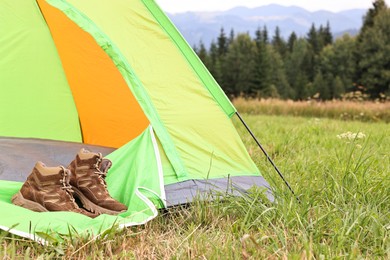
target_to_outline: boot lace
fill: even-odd
[[[107,186],[105,178],[106,178],[106,172],[102,172],[100,169],[100,165],[103,159],[102,154],[100,153],[98,153],[98,155],[96,163],[94,165],[95,172],[93,173],[97,174],[98,177],[101,184],[102,184],[106,191],[107,191]]]
[[[60,181],[60,183],[64,186],[60,188],[64,190],[72,203],[75,207],[76,208],[78,208],[78,206],[73,196],[74,191],[73,190],[71,185],[70,184],[70,179],[71,171],[62,166],[60,166],[62,170],[62,174],[63,178]]]

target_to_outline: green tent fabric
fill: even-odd
[[[227,185],[234,185],[235,189],[244,191],[255,185],[267,188],[270,195],[269,187],[249,155],[231,120],[236,110],[217,83],[179,32],[153,0],[1,0],[0,6],[0,124],[0,228],[22,236],[38,240],[45,238],[38,234],[52,233],[65,234],[70,230],[97,235],[114,224],[125,226],[143,224],[156,216],[158,208],[189,202],[200,193],[213,189],[226,190]],[[105,156],[114,162],[107,177],[107,183],[110,195],[129,206],[128,211],[118,216],[102,215],[94,219],[68,212],[53,212],[37,213],[11,204],[11,197],[18,191],[37,160],[56,165],[67,165],[82,146],[91,147],[95,152],[105,151]]]
[[[81,142],[80,126],[78,121],[77,110],[72,100],[72,96],[55,47],[43,18],[39,15],[35,1],[0,1],[0,8],[0,58],[0,80],[1,94],[0,111],[8,111],[0,113],[0,122],[1,136],[14,136],[43,138]],[[61,118],[55,122],[47,119],[51,118]],[[46,100],[38,105],[37,100]],[[31,108],[25,110],[25,106]],[[29,127],[28,133],[25,128]],[[32,88],[30,83],[34,84]]]

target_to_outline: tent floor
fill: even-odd
[[[76,143],[37,139],[0,137],[0,180],[17,181],[24,182],[37,161],[41,161],[49,166],[53,166],[62,165],[66,166],[70,163],[81,148],[84,148],[94,152],[100,152],[105,156],[116,149],[112,148]],[[173,206],[190,202],[197,197],[203,197],[211,195],[227,193],[235,195],[241,195],[254,185],[266,188],[266,195],[272,202],[274,199],[268,183],[262,176],[237,176],[236,177],[205,180],[190,180],[165,186],[167,206]]]
[[[265,188],[265,194],[270,201],[273,202],[274,198],[268,183],[262,176],[237,176],[229,178],[224,178],[205,180],[190,180],[165,186],[167,202],[167,206],[172,206],[192,202],[196,198],[214,199],[217,196],[222,196],[226,194],[237,196],[241,196],[246,193],[251,187],[256,186]]]

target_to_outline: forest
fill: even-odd
[[[236,34],[232,28],[228,34],[222,26],[219,36],[212,42],[208,48],[201,42],[193,48],[208,69],[229,97],[275,98],[297,100],[305,100],[309,99],[326,100],[340,99],[345,100],[377,100],[384,101],[390,99],[390,10],[384,0],[376,0],[364,16],[362,26],[357,35],[353,36],[346,34],[334,40],[329,23],[325,25],[312,25],[306,35],[300,37],[293,31],[287,39],[282,38],[280,28],[276,28],[271,36],[265,25],[259,27],[252,36],[249,32]]]

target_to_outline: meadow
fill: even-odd
[[[296,197],[292,195],[245,129],[237,119],[233,120],[249,152],[264,176],[272,186],[276,201],[272,203],[265,199],[262,190],[254,189],[246,196],[240,197],[225,196],[214,201],[198,200],[190,205],[163,210],[156,218],[145,225],[121,230],[113,229],[106,232],[104,236],[95,239],[80,236],[64,237],[64,241],[46,246],[0,231],[0,259],[11,259],[19,257],[44,259],[53,258],[71,258],[92,259],[115,258],[138,259],[390,259],[390,126],[385,119],[368,120],[359,118],[339,118],[323,115],[285,114],[269,115],[261,110],[249,111],[257,106],[251,103],[243,103],[237,106],[245,120],[295,191]],[[358,108],[366,115],[379,108],[372,105]],[[285,102],[280,106],[294,114],[294,108]],[[339,108],[338,115],[343,113]]]
[[[344,120],[348,121],[355,120],[367,122],[379,122],[381,121],[389,123],[390,121],[390,102],[383,99],[381,103],[379,100],[375,102],[362,99],[358,94],[356,100],[332,100],[320,102],[314,99],[310,100],[297,101],[274,99],[247,99],[241,97],[234,99],[233,103],[240,112],[250,114],[276,115],[309,117],[328,118]]]

